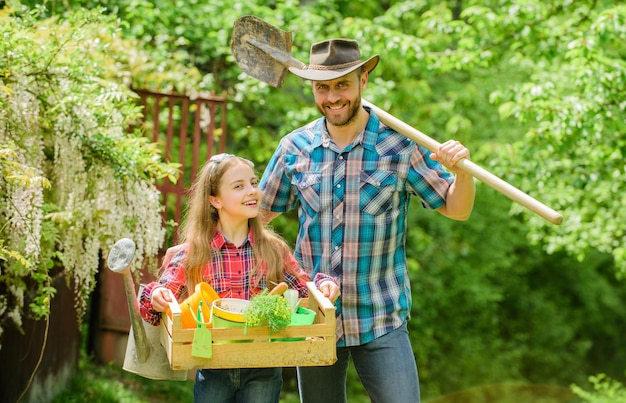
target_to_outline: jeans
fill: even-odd
[[[279,402],[282,383],[282,368],[253,368],[251,369],[200,369],[196,371],[196,378],[194,386],[194,403],[268,403]]]
[[[364,345],[358,346],[337,348],[337,362],[331,366],[323,367],[298,367],[298,381],[301,403],[342,403],[347,402],[346,384],[348,364],[351,357],[361,381],[372,402],[383,403],[419,403],[420,399],[419,383],[416,363],[408,335],[406,321],[402,326],[387,334]]]

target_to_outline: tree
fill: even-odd
[[[546,2],[530,0],[490,2],[464,1],[460,9],[450,8],[446,2],[430,8],[419,2],[398,2],[372,21],[355,20],[345,26],[348,35],[376,38],[378,49],[385,51],[384,60],[393,59],[389,70],[395,82],[409,81],[410,77],[423,77],[426,92],[452,72],[466,75],[468,86],[450,95],[447,121],[442,122],[450,135],[461,128],[461,133],[483,128],[484,117],[479,120],[464,113],[469,99],[462,94],[476,94],[475,88],[494,74],[505,79],[491,92],[489,100],[497,108],[503,120],[500,125],[512,126],[518,140],[505,144],[500,137],[493,136],[491,151],[498,152],[499,158],[490,163],[495,172],[564,214],[565,220],[561,227],[553,227],[532,216],[527,216],[531,241],[544,245],[549,252],[564,250],[582,260],[588,251],[596,249],[613,255],[619,276],[626,274],[625,234],[620,223],[625,222],[624,176],[624,160],[626,148],[623,93],[626,86],[626,40],[626,7],[611,1]],[[374,96],[395,109],[400,116],[408,115],[410,102],[393,102],[394,96],[386,92]],[[403,100],[412,97],[407,91],[395,91]],[[513,205],[513,213],[522,212],[521,207]]]

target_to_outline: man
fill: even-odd
[[[365,389],[373,402],[419,403],[419,386],[417,369],[407,329],[411,306],[411,295],[405,255],[406,221],[411,195],[419,196],[423,206],[456,220],[467,220],[473,208],[475,190],[473,178],[455,167],[456,161],[470,156],[467,148],[455,141],[444,142],[436,153],[432,153],[382,124],[372,111],[361,105],[361,95],[367,86],[369,73],[378,65],[378,54],[363,62],[356,40],[332,39],[311,45],[310,62],[304,69],[290,68],[291,72],[311,82],[316,105],[323,116],[285,136],[276,150],[261,180],[263,214],[267,223],[281,213],[298,207],[299,211],[299,228],[294,255],[310,275],[320,272],[334,276],[340,281],[341,295],[337,301],[337,363],[328,367],[298,367],[298,381],[302,402],[346,402],[347,363],[352,359]]]

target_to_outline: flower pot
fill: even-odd
[[[292,313],[291,318],[290,326],[295,326],[312,325],[314,322],[316,314],[315,311],[302,307],[298,307],[296,312]],[[273,339],[270,341],[293,341],[306,340],[302,337],[297,337],[295,338],[287,338]]]
[[[294,313],[292,313],[290,326],[310,325],[314,323],[315,318],[316,314],[314,311],[307,308],[302,307],[298,307],[297,311]]]
[[[221,323],[224,321],[230,322],[235,324],[239,324],[242,326],[227,326],[230,327],[243,327],[245,321],[243,312],[250,302],[248,300],[233,298],[221,298],[213,301],[212,315],[214,320],[223,320],[219,322]]]
[[[181,312],[181,328],[193,328],[197,327],[197,314],[200,301],[202,301],[202,313],[203,321],[206,325],[210,322],[211,316],[211,307],[214,300],[219,299],[219,296],[215,290],[206,282],[201,282],[196,285],[195,292],[186,299],[180,304]],[[168,313],[171,318],[171,312]]]
[[[213,301],[212,312],[212,320],[213,328],[245,328],[245,321],[243,313],[250,301],[242,299],[230,298],[222,298]],[[234,341],[222,342],[225,343],[241,343],[250,342],[250,340],[232,340]]]

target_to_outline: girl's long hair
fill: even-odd
[[[219,218],[217,210],[211,205],[209,197],[218,194],[219,185],[224,174],[228,169],[236,164],[244,163],[254,168],[253,164],[249,161],[236,156],[232,156],[217,162],[209,160],[203,167],[191,188],[187,215],[184,223],[181,227],[181,241],[188,243],[188,253],[184,262],[186,285],[190,294],[198,283],[204,281],[203,273],[208,264],[210,273],[213,256],[212,241],[216,233]],[[255,261],[253,272],[249,278],[255,278],[254,274],[267,274],[268,288],[284,280],[283,272],[288,271],[293,274],[297,275],[285,262],[291,251],[286,242],[277,234],[263,226],[260,216],[248,219],[249,226],[252,230],[254,242],[253,250]]]

